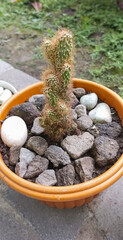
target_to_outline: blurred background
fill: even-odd
[[[0,0],[0,59],[4,60],[19,69],[39,79],[41,78],[41,74],[44,69],[46,64],[42,54],[41,45],[42,42],[45,37],[50,37],[61,27],[69,28],[73,32],[75,45],[75,71],[74,76],[80,78],[84,78],[101,83],[113,89],[123,97],[123,9],[118,5],[116,0],[47,0],[22,0]]]

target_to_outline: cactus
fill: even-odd
[[[60,29],[51,40],[44,40],[42,48],[45,56],[49,63],[49,69],[46,70],[43,75],[44,87],[44,93],[46,96],[46,104],[44,108],[42,113],[41,124],[45,129],[45,133],[53,140],[58,142],[62,139],[65,134],[69,134],[71,130],[75,128],[75,124],[72,119],[72,114],[70,105],[71,99],[70,99],[72,88],[73,61],[73,40],[72,35],[70,31],[66,29]]]

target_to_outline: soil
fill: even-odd
[[[41,77],[42,72],[46,67],[46,63],[42,55],[38,50],[45,36],[42,34],[36,31],[28,29],[29,30],[18,31],[13,26],[8,29],[4,29],[0,31],[0,58],[4,60],[20,70],[21,70],[34,77],[38,79],[42,78]],[[89,79],[90,79],[89,68],[89,63],[91,60],[87,48],[82,49],[82,48],[75,50],[75,76],[84,78]]]

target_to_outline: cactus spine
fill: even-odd
[[[45,132],[52,140],[56,141],[60,141],[65,134],[70,132],[74,125],[72,118],[72,115],[70,105],[70,99],[72,84],[72,80],[71,80],[73,72],[73,40],[72,35],[70,31],[66,29],[60,29],[51,40],[44,40],[42,48],[45,56],[49,63],[50,68],[46,70],[43,75],[44,87],[44,93],[46,96],[46,104],[43,110],[41,121],[41,125],[45,128]]]

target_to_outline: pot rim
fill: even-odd
[[[62,200],[69,201],[69,199],[73,199],[72,196],[76,199],[78,199],[91,196],[96,194],[103,190],[112,184],[120,178],[123,174],[123,156],[122,154],[118,161],[108,170],[104,173],[97,177],[89,181],[82,183],[74,185],[57,187],[58,186],[45,186],[30,182],[20,177],[11,171],[4,163],[0,155],[0,177],[10,186],[16,190],[24,194],[37,199],[48,199],[49,202],[53,200],[58,201]],[[96,83],[86,80],[73,78],[74,87],[83,87],[88,91],[92,91],[98,94],[99,98],[104,101],[108,103],[111,107],[115,107],[116,110],[119,114],[122,123],[123,125],[123,99],[117,94],[108,88]],[[19,104],[23,102],[28,99],[32,95],[42,93],[43,82],[39,82],[21,90],[14,95],[8,100],[0,107],[0,121],[2,121],[6,116],[8,112],[14,105]]]

